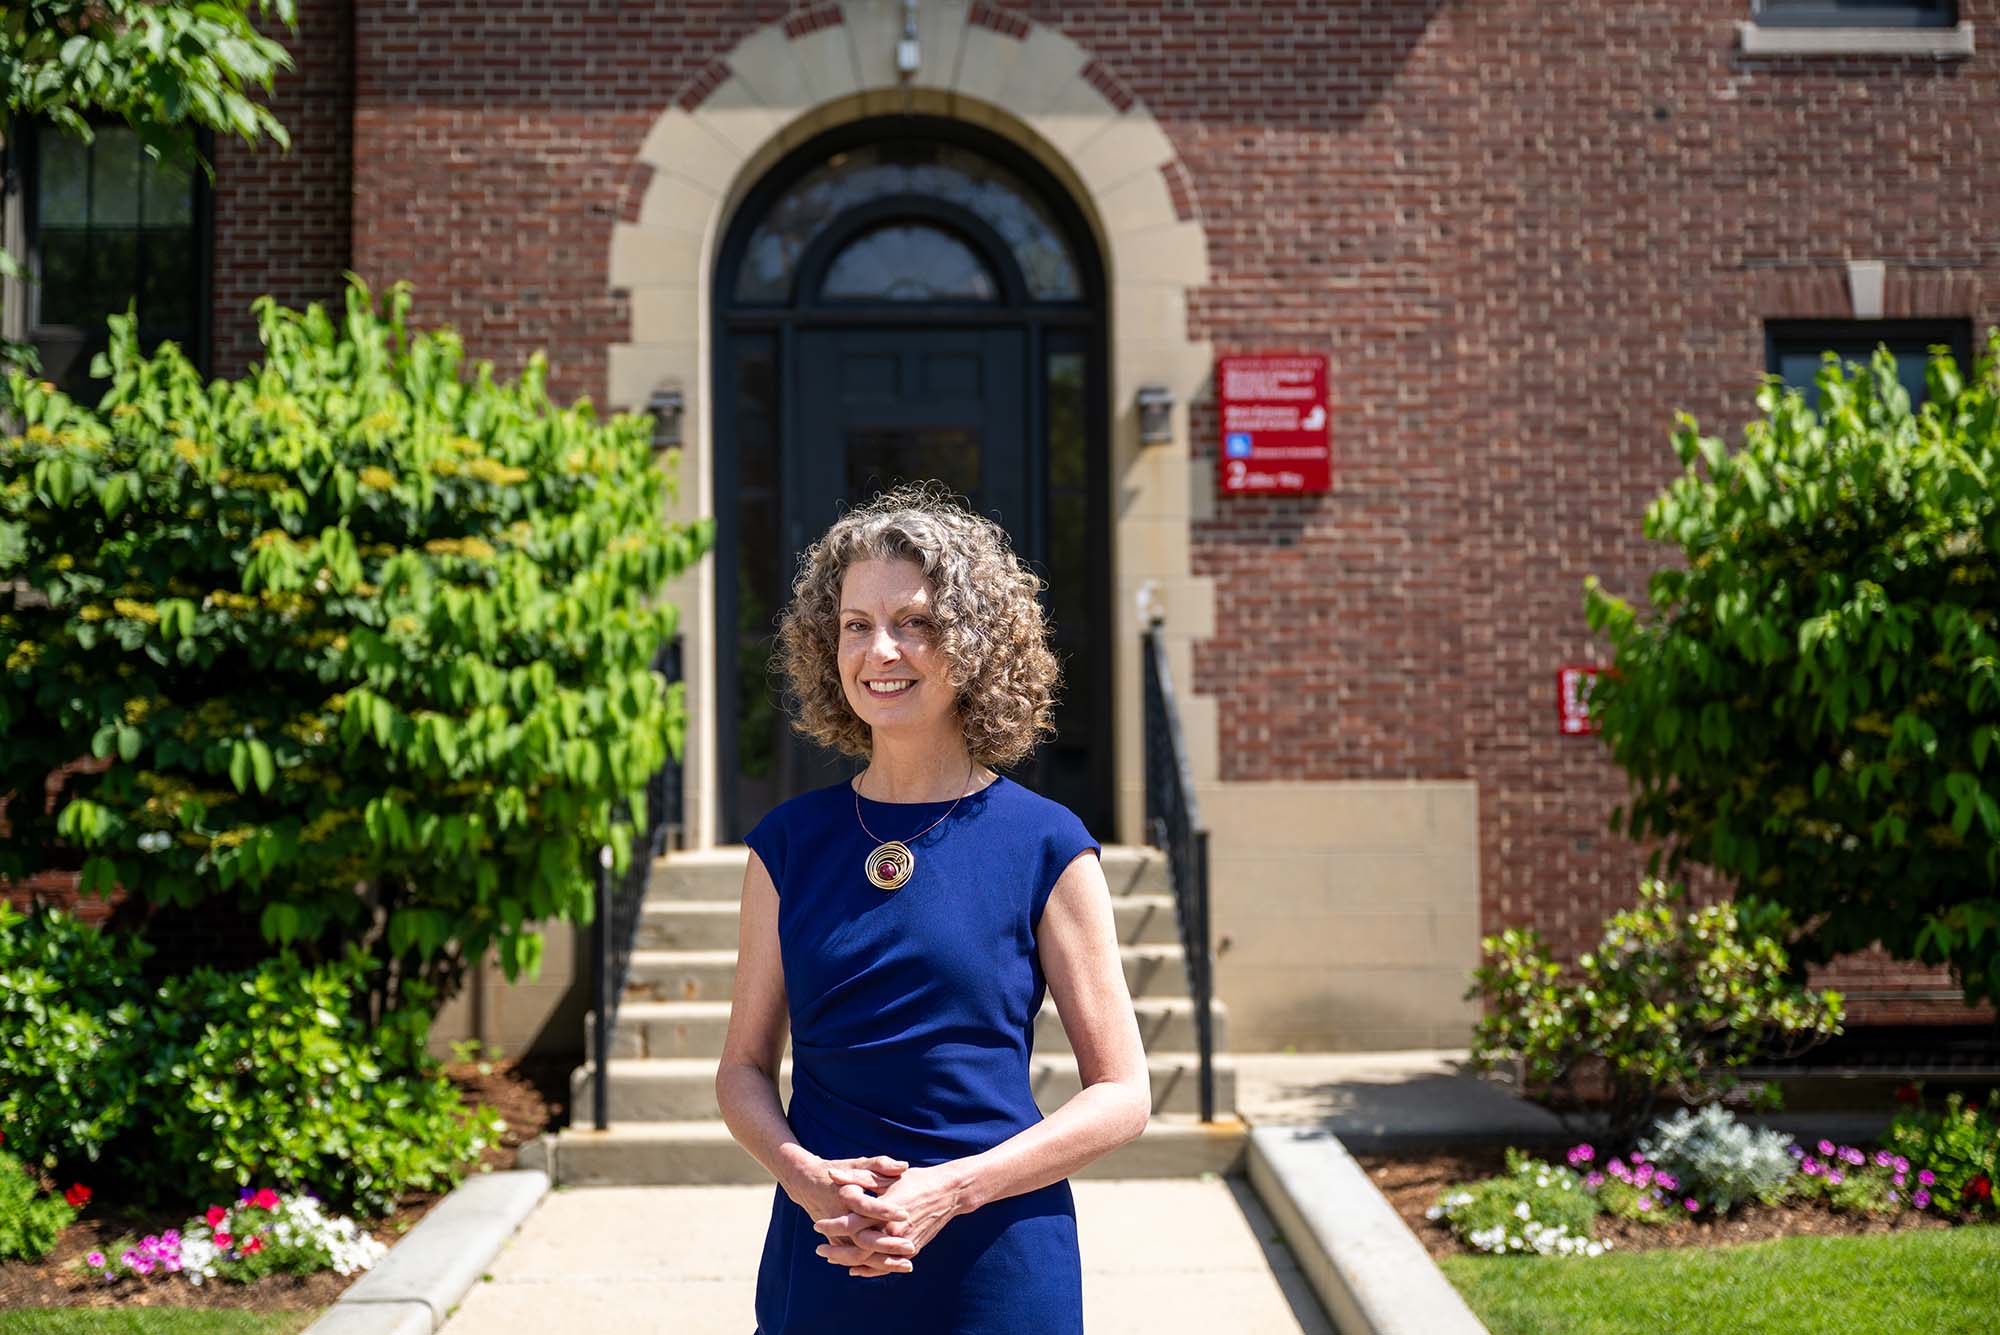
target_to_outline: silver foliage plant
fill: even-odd
[[[1683,1190],[1721,1213],[1747,1200],[1772,1201],[1782,1195],[1797,1166],[1789,1150],[1793,1138],[1769,1129],[1752,1129],[1720,1105],[1712,1102],[1693,1114],[1682,1108],[1670,1119],[1657,1120],[1650,1135],[1638,1144],[1648,1162],[1682,1180]]]

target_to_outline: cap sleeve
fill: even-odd
[[[786,813],[787,804],[782,804],[766,814],[744,838],[744,842],[758,857],[765,867],[780,898],[783,894],[786,861],[789,843]]]
[[[1053,802],[1049,804],[1051,814],[1043,840],[1042,867],[1031,908],[1031,921],[1038,924],[1055,886],[1062,874],[1080,853],[1088,851],[1101,857],[1102,849],[1080,819],[1066,807]]]

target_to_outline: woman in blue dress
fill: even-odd
[[[1145,1057],[1124,978],[1097,844],[1073,813],[994,772],[1025,757],[1047,731],[1057,675],[1033,575],[1011,550],[1003,530],[935,488],[903,488],[847,513],[808,551],[779,630],[779,650],[804,734],[867,762],[853,780],[807,793],[772,810],[749,835],[736,982],[716,1092],[729,1131],[778,1180],[756,1288],[757,1334],[1074,1335],[1082,1330],[1081,1276],[1069,1175],[1143,1131],[1151,1105]],[[1045,992],[1052,996],[1079,1065],[1081,1091],[1044,1119],[1031,1094],[1029,1071],[1034,1025]],[[788,1032],[792,1049],[792,1102],[782,1107],[776,1081]]]

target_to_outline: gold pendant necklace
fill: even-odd
[[[867,827],[861,813],[859,787],[853,788],[857,821],[869,838],[878,840],[878,846],[870,852],[864,865],[864,871],[871,884],[884,891],[893,892],[907,883],[914,873],[915,855],[909,845],[934,829],[949,817],[969,790],[973,771],[969,769],[965,788],[942,816],[907,841],[883,841]]]

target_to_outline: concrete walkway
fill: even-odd
[[[772,1197],[769,1187],[623,1187],[560,1189],[548,1195],[442,1329],[450,1335],[751,1335],[755,1270]],[[1214,1335],[1218,1332],[1255,1332],[1259,1335],[1331,1335],[1331,1328],[1264,1210],[1241,1180],[1074,1182],[1083,1262],[1087,1329],[1094,1335]]]
[[[1553,1114],[1468,1071],[1464,1050],[1414,1050],[1344,1054],[1231,1054],[1237,1073],[1237,1108],[1244,1121],[1253,1126],[1313,1124],[1331,1132],[1353,1151],[1480,1138],[1527,1144],[1563,1138],[1561,1123]]]

